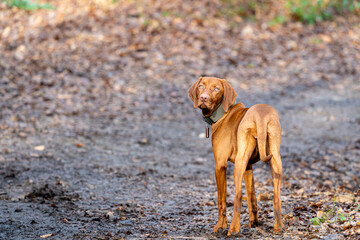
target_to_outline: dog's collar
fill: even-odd
[[[208,117],[203,116],[203,122],[204,120],[207,124],[211,125],[215,123],[226,113],[223,107],[222,102],[217,109]]]

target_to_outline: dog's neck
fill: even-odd
[[[208,124],[211,125],[215,123],[226,113],[223,107],[222,102],[217,109],[208,117],[203,116],[203,120]]]

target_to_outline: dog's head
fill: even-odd
[[[226,80],[213,77],[200,77],[190,88],[188,93],[190,97],[194,103],[194,108],[200,108],[204,116],[208,117],[218,108],[221,103],[223,103],[223,107],[226,113],[231,105],[232,106],[235,102],[237,94],[230,84]]]

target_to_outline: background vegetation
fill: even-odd
[[[281,192],[283,217],[287,229],[280,237],[287,239],[357,239],[360,234],[360,140],[358,131],[360,124],[360,21],[358,1],[316,1],[164,0],[0,0],[0,217],[0,239],[36,239],[40,238],[73,239],[184,238],[223,239],[226,235],[212,233],[217,214],[217,198],[211,142],[205,138],[201,113],[193,109],[187,90],[199,76],[215,76],[227,79],[238,93],[237,101],[248,107],[258,103],[274,105],[280,115],[282,127],[281,153],[284,172]],[[241,237],[249,239],[273,239],[272,180],[268,165],[259,163],[254,166],[255,185],[258,200],[260,225],[255,228],[247,227],[248,217],[245,200],[241,222]],[[233,164],[228,164],[228,221],[231,217],[234,191]]]
[[[360,10],[360,2],[357,0],[249,0],[221,0],[224,5],[220,11],[224,16],[232,18],[240,17],[249,20],[262,20],[267,19],[271,24],[282,23],[289,21],[300,21],[309,24],[326,20],[331,20],[335,15],[352,14],[359,14]],[[16,7],[24,10],[53,9],[55,7],[48,3],[38,3],[37,1],[27,0],[1,0],[4,2],[10,7]],[[109,4],[118,2],[118,0],[106,1],[105,3]],[[167,11],[165,15],[170,14]]]

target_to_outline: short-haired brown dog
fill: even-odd
[[[264,104],[259,104],[255,105],[250,108],[245,108],[242,103],[235,104],[236,92],[226,80],[212,77],[201,77],[189,88],[189,95],[194,103],[194,108],[201,108],[204,120],[212,125],[212,144],[215,161],[215,171],[218,193],[218,221],[212,231],[216,232],[220,229],[227,229],[226,204],[226,169],[228,160],[235,164],[234,171],[235,193],[233,218],[227,235],[233,235],[239,233],[240,229],[240,215],[242,203],[242,181],[243,177],[245,181],[247,200],[247,204],[249,212],[249,226],[251,227],[258,223],[257,211],[258,211],[254,185],[252,165],[260,160],[271,163],[270,165],[274,188],[273,205],[275,222],[274,223],[274,233],[278,233],[285,228],[282,220],[280,190],[282,179],[282,163],[280,154],[281,132],[280,120],[277,112],[272,106]]]

